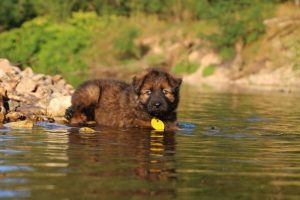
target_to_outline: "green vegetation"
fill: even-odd
[[[186,73],[190,74],[194,72],[198,69],[198,64],[189,62],[187,61],[182,61],[178,63],[177,63],[173,69],[173,72],[179,74]]]
[[[136,39],[139,33],[137,29],[134,27],[129,27],[128,29],[124,31],[124,33],[117,38],[114,44],[115,49],[117,49],[120,59],[127,59],[134,58],[138,58],[140,57],[140,53],[139,49],[134,43],[134,39]]]
[[[63,24],[52,23],[52,21],[43,17],[37,18],[31,21],[24,23],[21,28],[11,30],[11,31],[0,34],[0,42],[1,40],[0,53],[1,57],[5,57],[22,66],[32,66],[35,71],[44,73],[53,74],[59,73],[65,75],[73,72],[76,73],[83,70],[86,66],[84,60],[84,53],[88,45],[89,47],[93,23],[89,22],[95,19],[96,15],[89,13],[77,13]]]
[[[208,3],[208,1],[200,7],[203,12],[201,12],[201,16],[206,19],[214,22],[218,28],[213,34],[207,35],[202,33],[199,35],[209,40],[214,48],[219,50],[220,54],[223,58],[228,60],[232,59],[235,53],[234,46],[237,42],[242,42],[240,43],[246,44],[250,43],[256,40],[263,33],[265,28],[263,24],[263,19],[270,14],[268,11],[268,7],[272,7],[277,1],[267,0],[250,0],[228,1],[217,0],[212,3]]]
[[[213,75],[215,71],[216,67],[215,65],[210,65],[206,67],[205,67],[203,71],[202,70],[202,75],[203,77],[207,77]]]
[[[31,66],[38,72],[54,74],[58,73],[65,74],[81,74],[91,67],[120,65],[144,59],[150,65],[163,62],[164,56],[155,54],[145,56],[150,47],[135,43],[138,39],[147,36],[158,35],[164,30],[170,29],[174,26],[179,26],[184,34],[192,32],[209,42],[212,47],[216,49],[225,60],[231,60],[235,54],[235,46],[238,42],[247,45],[258,39],[265,30],[263,20],[272,13],[268,12],[277,4],[285,2],[289,0],[161,0],[120,0],[116,1],[106,0],[1,0],[0,5],[0,57],[5,57],[18,64],[22,67]],[[179,59],[163,64],[172,68],[175,73],[192,73],[196,70],[198,65],[187,60],[186,52],[180,52],[183,56]],[[213,72],[215,67],[208,67],[205,76]],[[179,40],[175,36],[174,40]]]

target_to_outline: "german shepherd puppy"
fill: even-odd
[[[176,126],[176,111],[179,101],[179,96],[180,86],[182,82],[182,78],[177,78],[165,71],[157,69],[149,69],[144,73],[134,77],[131,84],[115,80],[92,80],[85,82],[77,88],[72,97],[72,104],[66,113],[66,117],[72,125],[82,125],[89,121],[94,120],[98,126],[130,127],[151,128],[151,119],[155,118],[161,120],[165,125],[165,129],[174,129]]]

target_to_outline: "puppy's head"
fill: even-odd
[[[167,118],[167,116],[177,108],[179,101],[179,93],[180,87],[182,80],[181,78],[177,78],[165,71],[157,69],[150,69],[145,73],[141,75],[134,77],[133,80],[132,85],[140,103],[146,112],[152,116],[154,116],[163,119]]]

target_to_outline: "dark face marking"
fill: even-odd
[[[174,77],[167,72],[155,69],[151,69],[147,73],[140,76],[134,78],[132,84],[137,95],[140,103],[147,112],[152,116],[159,117],[157,118],[163,119],[177,108],[179,100],[179,90],[182,80]]]

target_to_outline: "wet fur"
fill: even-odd
[[[72,97],[72,107],[66,112],[70,120],[70,124],[77,125],[84,124],[88,121],[95,120],[98,125],[121,127],[132,127],[151,128],[150,122],[153,117],[157,117],[166,123],[168,128],[174,127],[176,120],[176,111],[179,101],[179,91],[182,80],[173,76],[165,71],[155,69],[151,69],[140,75],[133,78],[131,85],[121,81],[111,80],[91,80],[84,83],[77,88]]]

